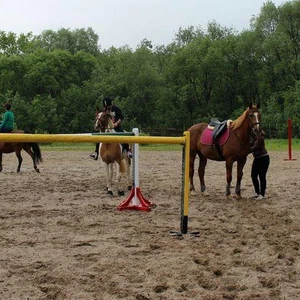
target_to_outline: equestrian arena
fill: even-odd
[[[188,233],[183,235],[171,235],[169,231],[180,231],[182,183],[182,151],[147,151],[140,147],[139,158],[139,182],[143,196],[157,206],[148,211],[118,210],[117,206],[128,197],[129,192],[124,196],[107,196],[105,189],[105,173],[100,161],[94,161],[88,158],[90,151],[42,151],[43,161],[39,166],[40,174],[34,171],[30,157],[24,151],[21,172],[16,172],[17,160],[14,154],[3,154],[3,170],[0,174],[1,185],[0,238],[0,299],[40,300],[47,299],[72,300],[110,300],[118,299],[141,300],[174,300],[196,299],[207,300],[232,299],[297,300],[300,294],[300,193],[299,189],[300,169],[300,152],[293,152],[293,160],[286,160],[287,152],[270,152],[270,165],[268,173],[267,200],[252,200],[253,190],[250,175],[252,156],[248,156],[242,183],[242,200],[225,198],[226,177],[224,162],[208,161],[205,177],[208,195],[200,195],[197,171],[194,180],[197,194],[189,196]],[[236,171],[234,163],[233,182],[234,187]],[[200,232],[196,236],[191,233]]]

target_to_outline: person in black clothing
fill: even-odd
[[[117,132],[124,132],[124,131],[121,125],[124,119],[124,116],[120,108],[112,103],[112,99],[109,97],[105,97],[103,100],[103,108],[106,110],[110,110],[110,114],[112,115],[112,120],[114,124],[114,130]],[[127,156],[132,159],[133,155],[130,148],[128,143],[124,143],[123,145],[122,143],[122,151],[127,151]],[[90,158],[91,158],[97,161],[99,153],[99,148],[100,144],[96,143],[95,151],[91,154],[90,153]]]
[[[250,141],[251,147],[251,151],[253,155],[254,159],[252,164],[251,175],[252,180],[255,191],[255,199],[261,200],[265,198],[265,193],[267,185],[266,175],[267,173],[270,162],[270,158],[268,153],[265,147],[265,143],[264,138],[265,134],[263,130],[258,131],[260,132],[252,132],[252,141]]]

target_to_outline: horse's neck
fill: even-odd
[[[105,125],[101,128],[103,129],[100,129],[100,132],[104,133],[115,132],[114,128],[114,124],[110,118],[106,119],[108,120],[104,120],[106,121],[101,124]]]
[[[234,130],[239,139],[245,143],[246,145],[249,141],[250,137],[251,129],[248,124],[247,121],[244,121],[242,125]]]
[[[114,129],[106,128],[105,131],[106,133],[110,133],[111,132],[112,133],[116,131]]]
[[[109,119],[108,122],[108,129],[107,127],[106,132],[115,132],[114,127],[114,125],[111,119]]]

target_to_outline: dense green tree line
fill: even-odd
[[[187,28],[179,28],[171,44],[154,46],[151,41],[144,39],[134,50],[126,46],[118,48],[101,49],[99,38],[92,28],[71,30],[63,28],[57,31],[47,30],[36,36],[31,33],[17,35],[13,33],[0,31],[0,103],[11,102],[16,116],[16,125],[18,129],[39,133],[68,133],[89,132],[93,130],[94,113],[96,105],[101,105],[102,96],[111,96],[116,104],[122,108],[126,116],[125,129],[131,130],[134,126],[147,133],[153,128],[159,129],[174,128],[183,131],[196,122],[209,121],[213,116],[222,120],[230,118],[234,119],[246,108],[249,102],[261,103],[263,125],[269,136],[282,138],[287,136],[287,119],[291,118],[293,122],[293,135],[300,138],[300,0],[293,0],[276,7],[270,0],[261,7],[260,14],[250,20],[250,29],[238,33],[232,28],[223,27],[215,22],[208,23],[206,30],[191,26]]]

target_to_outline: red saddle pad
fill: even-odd
[[[204,131],[201,136],[201,140],[200,140],[202,144],[207,145],[212,145],[213,143],[213,130],[207,127]],[[217,138],[216,142],[220,145],[224,145],[226,142],[229,136],[229,129],[227,128],[222,134],[222,135]]]

